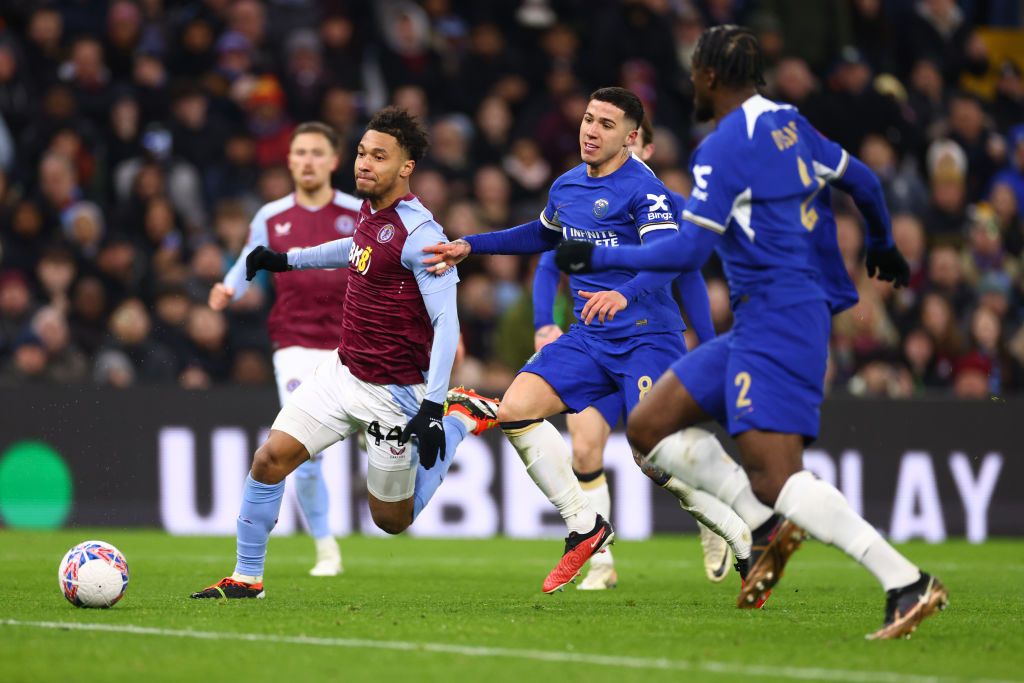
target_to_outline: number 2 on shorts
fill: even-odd
[[[742,408],[750,406],[752,402],[748,396],[751,383],[751,376],[747,371],[741,371],[735,376],[734,385],[740,388],[737,396],[736,403],[736,408]]]

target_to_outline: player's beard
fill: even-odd
[[[699,123],[703,123],[712,120],[714,117],[714,109],[712,103],[706,100],[695,99],[694,119]]]

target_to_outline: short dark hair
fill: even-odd
[[[628,89],[617,87],[606,87],[593,91],[587,102],[595,100],[610,103],[623,111],[626,118],[630,119],[639,128],[644,118],[645,114],[643,105],[638,96]]]
[[[340,144],[339,136],[333,127],[325,123],[318,121],[307,121],[299,124],[292,133],[290,140],[290,144],[301,134],[313,133],[322,135],[328,140],[333,150],[338,151]]]
[[[640,124],[640,137],[642,146],[646,146],[654,142],[654,134],[653,127],[648,117],[645,115]]]
[[[425,130],[419,121],[405,110],[394,106],[388,106],[376,113],[367,124],[366,129],[373,130],[390,135],[396,139],[400,148],[404,150],[410,160],[419,162],[425,156],[428,146],[428,138]]]
[[[718,82],[727,87],[735,88],[764,85],[764,59],[757,37],[748,29],[737,25],[727,24],[712,27],[704,30],[699,39],[692,57],[693,68],[708,68],[714,71]]]

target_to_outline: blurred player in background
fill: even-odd
[[[256,213],[250,225],[248,241],[223,282],[214,285],[209,295],[209,306],[215,310],[222,310],[245,294],[249,284],[245,277],[245,259],[258,245],[283,253],[353,235],[361,201],[330,186],[330,179],[338,164],[338,136],[332,127],[318,121],[299,124],[292,136],[288,158],[288,166],[295,188],[292,194],[265,205]],[[342,310],[348,278],[348,269],[312,270],[289,276],[274,275],[275,301],[268,318],[268,330],[273,346],[273,365],[281,404],[319,364],[335,352],[342,332]],[[335,576],[343,570],[340,549],[330,531],[328,519],[328,494],[321,467],[322,453],[314,454],[295,471],[296,493],[316,547],[316,562],[309,574],[315,576]]]
[[[579,323],[533,356],[521,370],[503,397],[498,416],[505,434],[522,459],[532,479],[561,514],[569,530],[562,559],[542,585],[546,594],[561,589],[576,578],[585,563],[612,542],[614,533],[608,521],[596,513],[572,471],[571,456],[560,433],[545,418],[560,412],[579,412],[608,396],[619,395],[629,410],[649,392],[655,378],[686,352],[682,318],[669,286],[678,274],[639,273],[627,267],[598,277],[569,276]],[[639,98],[627,89],[612,87],[593,92],[580,125],[579,139],[582,164],[554,180],[547,204],[538,220],[506,230],[481,234],[424,249],[436,255],[424,260],[439,277],[471,253],[535,254],[552,249],[565,237],[589,239],[604,244],[634,244],[665,241],[678,231],[666,188],[653,172],[628,150],[638,135],[644,112]],[[714,527],[732,529],[726,536],[739,536],[745,528],[735,513],[712,496],[695,490],[696,506]]]
[[[604,467],[604,453],[611,431],[625,414],[624,398],[616,394],[601,399],[595,404],[578,413],[570,413],[565,417],[572,444],[573,471],[595,511],[610,520],[611,498]],[[542,348],[562,335],[562,329],[554,322],[553,305],[561,275],[555,264],[553,250],[541,255],[535,271],[532,289],[535,333],[535,351],[539,352]],[[686,312],[699,344],[715,337],[705,282],[699,271],[680,274],[675,283]],[[731,566],[732,552],[725,539],[698,521],[706,577],[714,583],[725,579]],[[615,587],[618,581],[611,549],[591,558],[589,570],[578,588],[582,590],[600,590]],[[628,149],[642,161],[647,162],[654,153],[653,130],[646,116],[641,123],[640,133]],[[667,188],[674,213],[680,217],[685,198]],[[645,466],[645,471],[662,487],[669,482],[669,476]],[[749,529],[734,541],[741,545],[740,556],[745,558],[749,552]],[[680,503],[684,509],[691,505],[685,487],[676,487],[673,493],[683,492]]]
[[[633,266],[671,272],[699,267],[716,249],[727,272],[735,323],[733,329],[678,361],[630,416],[627,433],[633,446],[659,468],[714,494],[734,507],[754,532],[753,560],[738,600],[739,607],[754,607],[780,578],[787,560],[798,547],[804,531],[845,551],[876,577],[887,594],[883,626],[867,638],[888,639],[909,636],[922,620],[947,606],[946,587],[902,556],[828,484],[802,468],[803,447],[817,437],[830,330],[832,283],[841,282],[842,262],[822,258],[822,245],[814,234],[820,218],[813,202],[828,182],[851,194],[867,221],[867,274],[905,287],[910,269],[894,243],[880,182],[865,165],[815,131],[795,108],[770,101],[757,94],[763,79],[763,58],[755,36],[746,29],[726,24],[705,30],[697,44],[692,65],[697,120],[715,120],[717,127],[698,148],[692,160],[694,186],[678,237],[651,247],[601,248],[583,241],[562,244],[556,257],[559,267],[573,273]],[[685,428],[713,418],[726,425],[740,449],[750,484],[741,487],[714,447]]]
[[[448,383],[459,340],[456,292],[458,276],[454,269],[439,278],[427,272],[421,257],[424,246],[446,241],[442,228],[409,189],[409,178],[426,151],[428,138],[418,121],[403,110],[391,107],[378,112],[369,122],[356,152],[356,191],[363,199],[353,236],[283,254],[257,245],[246,257],[246,278],[251,280],[260,269],[278,272],[316,268],[350,268],[339,347],[289,396],[273,424],[267,441],[257,450],[245,487],[237,528],[237,561],[234,574],[191,596],[195,598],[264,598],[263,572],[268,538],[279,513],[285,477],[313,454],[359,431],[365,432],[368,458],[367,477],[368,505],[375,524],[388,533],[398,534],[409,526],[433,496],[453,460],[456,448],[470,431],[477,433],[496,425],[497,403],[461,389],[448,392]]]

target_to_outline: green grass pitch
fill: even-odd
[[[907,555],[942,578],[951,591],[951,608],[923,625],[910,641],[866,642],[862,637],[881,623],[884,596],[871,576],[838,551],[809,541],[793,559],[780,586],[762,612],[740,611],[734,607],[738,578],[714,586],[704,579],[695,537],[662,537],[644,542],[620,542],[614,548],[620,579],[620,588],[595,594],[569,589],[549,597],[540,593],[541,582],[560,554],[559,541],[461,541],[354,537],[342,540],[346,573],[333,579],[308,577],[313,545],[307,537],[273,538],[270,547],[265,601],[190,601],[188,594],[219,579],[233,567],[234,539],[170,537],[160,532],[86,529],[56,532],[0,531],[0,681],[65,681],[81,677],[131,681],[278,681],[531,681],[754,681],[819,680],[873,683],[1024,679],[1024,542],[1001,540],[973,546],[962,542],[905,545]],[[77,609],[66,602],[57,588],[56,567],[67,548],[90,537],[115,543],[127,557],[132,577],[126,597],[111,610]]]

